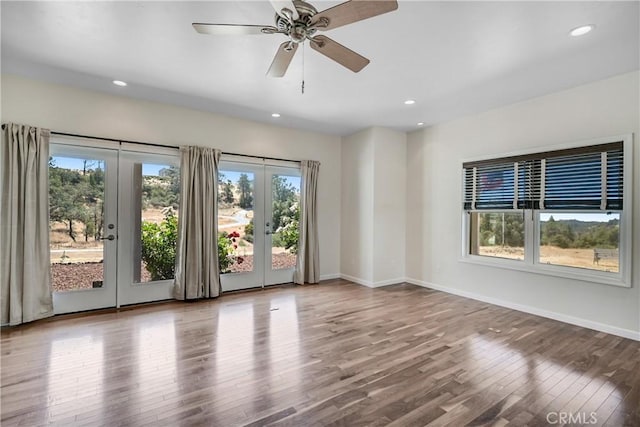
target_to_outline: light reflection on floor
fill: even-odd
[[[556,411],[572,413],[597,410],[600,421],[615,425],[635,416],[632,400],[637,393],[638,346],[628,340],[437,292],[408,286],[398,286],[375,290],[346,284],[319,288],[293,287],[227,295],[215,301],[175,303],[73,317],[2,331],[2,417],[3,425],[83,424],[94,425],[110,420],[123,425],[174,425],[195,420],[206,421],[206,425],[242,425],[278,414],[296,425],[304,425],[304,419],[354,421],[355,417],[372,415],[397,419],[414,410],[417,416],[434,415],[441,424],[467,413],[505,423],[542,425],[546,414]],[[347,291],[354,298],[341,300]]]

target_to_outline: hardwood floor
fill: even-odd
[[[189,303],[176,302],[121,311],[62,318],[1,330],[1,426],[72,425],[103,425],[318,426],[322,425],[467,426],[579,425],[640,426],[640,343],[622,338],[411,285],[396,285],[372,290],[337,279],[317,286],[285,287],[223,296],[218,300]]]

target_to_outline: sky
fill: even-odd
[[[75,158],[58,156],[54,156],[53,158],[55,166],[75,170],[83,170],[83,161],[92,159]],[[158,176],[160,170],[169,167],[169,165],[143,163],[143,176]],[[237,183],[239,178],[242,173],[246,173],[251,181],[253,178],[253,173],[222,170],[221,172],[225,175],[226,179],[230,179],[235,184]],[[285,181],[290,184],[299,191],[300,187],[300,177],[293,176],[279,175],[285,178]],[[104,161],[100,165],[93,163],[90,167],[94,168],[98,166],[104,168]]]
[[[579,221],[594,222],[607,222],[614,219],[620,219],[620,214],[616,212],[611,214],[596,212],[592,213],[540,213],[540,221],[544,222],[549,220],[550,217],[553,216],[554,220],[569,220],[574,219]]]
[[[87,160],[91,161],[91,159],[75,158],[68,157],[54,156],[53,158],[55,166],[68,169],[81,170],[83,169],[83,161]],[[155,164],[143,163],[143,175],[150,176],[158,176],[161,169],[169,167],[169,165],[163,165]],[[99,165],[94,163],[90,166],[93,168],[98,167],[104,168],[104,163],[102,160]]]
[[[237,183],[241,174],[243,173],[247,174],[248,178],[252,181],[254,174],[250,172],[241,172],[224,170],[220,170],[221,173],[224,174],[225,178],[231,180],[233,184]],[[290,184],[298,191],[300,190],[300,177],[296,176],[278,175],[284,178],[286,182]]]

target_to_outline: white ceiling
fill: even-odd
[[[191,22],[259,24],[273,25],[274,12],[268,0],[261,1],[163,2],[134,1],[122,2],[2,2],[2,72],[10,73],[112,93],[176,104],[279,125],[343,135],[371,126],[383,126],[406,131],[416,129],[418,121],[428,125],[583,84],[640,68],[640,2],[457,2],[399,1],[399,10],[324,33],[370,59],[372,63],[356,75],[306,46],[304,57],[305,95],[301,94],[300,85],[303,74],[302,49],[298,51],[286,76],[280,80],[264,76],[278,45],[286,39],[281,35],[237,36],[204,36],[193,31]],[[570,29],[589,23],[597,28],[586,36],[575,38],[567,36]],[[315,0],[316,9],[323,10],[341,2]],[[129,82],[128,88],[117,88],[110,83],[114,78]],[[417,104],[408,107],[402,102],[411,97]],[[279,112],[283,117],[272,119],[271,112]]]

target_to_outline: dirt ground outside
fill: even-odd
[[[51,264],[52,286],[55,292],[83,289],[91,289],[94,285],[103,280],[103,242],[95,240],[91,237],[85,242],[82,226],[79,222],[74,223],[74,231],[76,235],[76,242],[72,240],[68,233],[68,225],[60,222],[52,222],[50,232]],[[248,223],[253,216],[251,211],[243,211],[237,208],[220,209],[218,222],[220,229],[229,233],[235,231],[239,233],[238,246],[234,254],[243,258],[243,262],[234,264],[231,268],[231,273],[253,271],[253,244],[245,239],[245,224],[237,224],[237,219],[232,218],[240,214],[244,222]],[[286,269],[295,267],[296,255],[289,253],[285,248],[276,247],[272,249],[272,264],[274,269]],[[164,219],[163,209],[157,208],[153,208],[142,211],[142,220],[158,223]],[[141,269],[141,283],[150,281],[150,275],[142,262]]]
[[[565,249],[553,246],[542,246],[540,249],[540,263],[545,264],[567,266],[603,271],[614,272],[619,272],[619,259],[602,259],[596,264],[594,261],[594,253],[593,249],[579,249],[569,248]],[[479,250],[479,255],[490,256],[512,259],[524,259],[524,248],[517,248],[494,246],[482,246]]]
[[[51,270],[52,288],[54,292],[61,292],[75,290],[93,289],[94,282],[99,282],[103,280],[103,263],[99,262],[85,262],[83,263],[52,263]],[[272,256],[272,267],[274,270],[295,268],[296,260],[296,255],[288,253],[279,253]],[[243,263],[232,265],[230,273],[249,272],[253,270],[253,255],[249,255],[244,257]],[[151,276],[142,263],[141,270],[142,274],[141,281],[142,285],[151,281]]]

